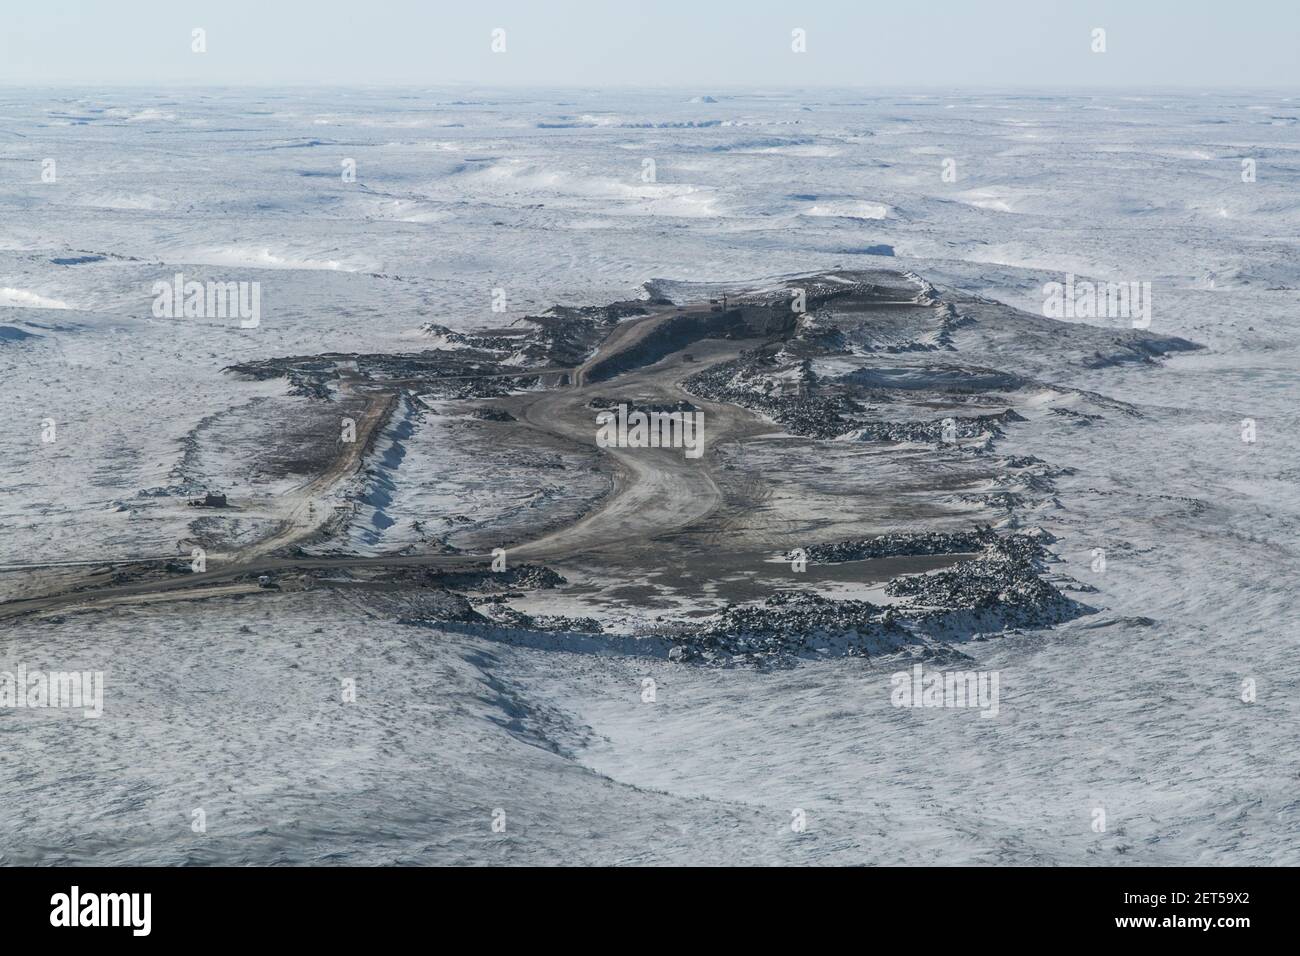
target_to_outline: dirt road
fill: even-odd
[[[616,398],[629,395],[664,403],[689,401],[703,412],[704,454],[698,459],[687,458],[681,448],[602,448],[614,469],[615,489],[600,505],[570,526],[508,550],[512,555],[526,559],[553,559],[613,548],[622,550],[680,530],[708,516],[722,504],[722,495],[715,477],[716,460],[709,447],[762,428],[771,428],[751,413],[734,406],[706,402],[687,394],[675,383],[684,376],[679,353],[674,353],[654,365],[618,376],[598,386],[542,393],[522,406],[520,419],[541,431],[588,446],[595,442],[597,410],[588,404],[593,395]],[[713,358],[720,361],[738,354],[740,346],[720,342]],[[631,348],[640,336],[626,336],[623,347]]]
[[[574,388],[538,391],[498,402],[513,411],[522,426],[589,447],[595,443],[597,411],[588,404],[593,394],[667,402],[688,400],[704,412],[704,456],[688,460],[680,448],[604,448],[614,476],[614,489],[599,506],[568,527],[506,549],[511,560],[550,560],[635,544],[651,546],[656,537],[671,534],[709,515],[723,503],[708,447],[767,426],[752,413],[732,406],[705,402],[688,395],[675,384],[684,375],[679,352],[647,367],[620,374],[596,386],[586,385],[585,369],[634,347],[669,317],[682,314],[674,308],[621,323],[574,376]],[[356,472],[397,402],[398,394],[373,392],[357,427],[357,443],[342,446],[340,455],[325,471],[294,494],[282,526],[275,534],[233,554],[209,560],[209,569],[202,573],[71,590],[0,604],[0,620],[94,603],[100,605],[151,599],[245,581],[259,575],[319,569],[361,569],[373,567],[483,567],[492,556],[467,554],[364,557],[286,557],[274,555],[318,532],[329,515],[312,511],[310,503]],[[715,342],[692,345],[695,352],[707,351],[709,362],[730,359],[741,350],[737,343]],[[707,304],[690,308],[692,312],[708,312]]]

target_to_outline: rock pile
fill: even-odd
[[[803,550],[810,561],[830,563],[898,556],[915,556],[945,554],[978,553],[999,539],[997,534],[988,528],[965,532],[891,533],[868,539],[857,539],[830,544],[813,545]],[[793,555],[787,555],[786,560],[793,560]]]
[[[942,444],[979,439],[987,444],[989,440],[1004,435],[1002,425],[1011,422],[1024,422],[1024,418],[1011,408],[999,414],[951,418],[953,426],[951,433],[945,435],[946,419],[899,422],[884,421],[867,423],[849,433],[847,437],[862,441],[913,442]]]
[[[531,615],[503,605],[498,605],[490,608],[487,612],[495,623],[509,627],[533,631],[598,634],[603,632],[603,626],[591,617],[573,617],[562,615]]]
[[[886,594],[906,600],[894,605],[880,606],[861,600],[835,600],[805,592],[779,593],[758,605],[730,606],[712,619],[686,623],[668,637],[673,643],[670,660],[718,665],[757,664],[768,666],[824,655],[855,656],[888,652],[934,637],[967,637],[980,632],[1058,623],[1089,611],[1041,577],[1049,534],[1038,532],[1001,536],[988,527],[967,532],[896,534],[807,548],[810,560],[833,562],[906,555],[975,553],[976,557],[941,572],[898,577],[886,585]]]
[[[1086,609],[1066,596],[1042,576],[1046,552],[1041,535],[1023,534],[999,536],[985,530],[979,556],[946,569],[928,574],[896,578],[886,585],[886,594],[907,599],[906,612],[909,619],[925,629],[939,624],[947,628],[984,629],[1048,625],[1075,617]]]
[[[467,591],[534,590],[551,589],[568,582],[565,578],[553,570],[544,566],[528,564],[521,564],[499,572],[487,570],[455,571],[434,568],[425,572],[425,583],[432,586]]]
[[[429,620],[470,624],[489,624],[488,619],[476,611],[468,600],[463,594],[442,589],[431,589],[419,593],[406,600],[398,620],[402,623],[411,623]]]
[[[802,391],[791,393],[782,391],[785,384],[773,376],[774,369],[760,363],[755,356],[751,355],[715,366],[688,378],[683,384],[691,393],[713,401],[735,404],[757,412],[780,424],[790,434],[820,439],[833,439],[852,429],[854,424],[844,416],[861,413],[863,409],[859,403],[846,396],[828,397],[809,393],[816,388],[815,380],[805,382]]]
[[[775,594],[760,605],[730,606],[714,618],[694,625],[671,637],[675,645],[669,659],[716,664],[789,664],[797,659],[823,655],[866,656],[906,641],[909,635],[896,621],[892,610],[858,600],[832,600],[806,591]]]

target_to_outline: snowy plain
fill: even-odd
[[[1097,588],[1092,617],[963,645],[970,667],[1001,673],[1001,714],[892,707],[889,661],[828,660],[772,672],[681,667],[661,660],[519,646],[399,624],[394,614],[335,592],[164,604],[5,624],[0,665],[106,671],[105,717],[0,709],[0,862],[1298,864],[1300,556],[1300,92],[879,94],[856,91],[504,91],[457,89],[312,91],[0,91],[0,565],[178,552],[193,516],[176,497],[147,494],[188,479],[185,441],[201,423],[252,401],[300,403],[280,382],[238,381],[221,370],[234,362],[312,352],[409,350],[420,325],[503,325],[531,311],[636,297],[648,279],[721,283],[883,263],[1038,313],[1044,284],[1066,276],[1153,284],[1153,329],[1207,346],[1151,365],[1057,370],[1053,381],[1133,404],[1143,415],[1096,423],[1044,418],[1010,431],[1001,449],[1068,467],[1053,498],[1016,519],[1051,530],[1065,571]],[[262,324],[153,317],[151,287],[181,271],[188,278],[261,282]],[[476,480],[474,507],[491,509],[492,480]],[[338,702],[343,677],[357,679],[358,703]],[[502,479],[501,509],[520,496],[515,479]],[[40,441],[43,420],[57,422],[58,442]],[[191,830],[193,809],[208,811],[206,833]],[[507,312],[491,311],[495,288],[507,290]],[[1241,441],[1242,419],[1256,422],[1256,442]],[[643,678],[656,680],[656,701],[642,702]],[[436,470],[436,446],[412,458]]]

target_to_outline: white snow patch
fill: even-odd
[[[23,307],[53,309],[70,309],[75,308],[64,301],[47,297],[27,290],[4,287],[0,287],[0,307]]]
[[[822,217],[838,217],[877,220],[888,218],[892,215],[892,209],[888,205],[866,201],[846,200],[844,201],[833,201],[815,204],[805,211],[803,215]]]

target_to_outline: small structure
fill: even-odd
[[[228,506],[227,497],[225,493],[215,492],[210,491],[205,493],[204,499],[192,499],[188,502],[189,506],[200,507],[212,507],[223,508]]]

